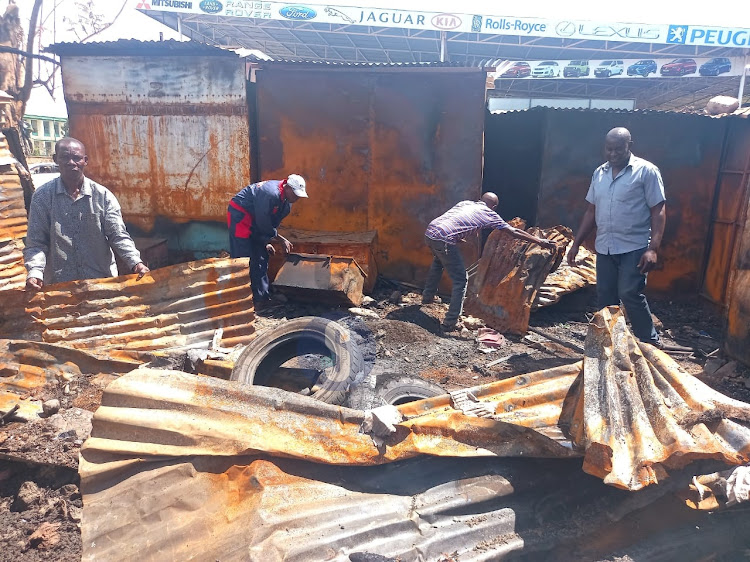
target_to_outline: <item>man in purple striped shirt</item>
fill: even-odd
[[[477,233],[484,228],[495,228],[499,230],[507,230],[515,238],[532,242],[550,249],[556,249],[554,242],[536,237],[520,229],[516,229],[505,222],[494,210],[498,204],[498,198],[494,193],[488,192],[483,194],[480,201],[461,201],[444,214],[432,221],[426,230],[425,237],[426,243],[433,253],[433,261],[428,274],[422,301],[424,305],[433,302],[442,273],[446,270],[452,282],[452,291],[449,309],[441,326],[445,331],[451,331],[457,328],[463,305],[468,279],[462,256],[457,247],[458,243],[465,242],[468,237]]]

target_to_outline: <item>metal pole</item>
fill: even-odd
[[[739,104],[738,108],[741,108],[743,103],[744,90],[746,77],[747,72],[750,67],[747,63],[747,54],[743,59],[743,68],[740,82],[738,98],[739,100]]]
[[[445,62],[447,51],[447,32],[441,30],[440,58],[440,62]]]
[[[177,29],[179,37],[179,41],[183,40],[182,32],[181,17],[179,14],[177,17]]]

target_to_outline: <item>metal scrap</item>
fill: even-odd
[[[357,307],[361,302],[363,297],[364,272],[353,258],[327,255],[293,253],[289,254],[277,274],[274,283],[274,288],[280,292],[294,298],[334,304],[346,304]]]
[[[614,307],[596,314],[587,339],[584,361],[397,406],[377,444],[360,431],[366,413],[330,405],[272,388],[240,386],[225,381],[175,372],[140,369],[119,378],[105,390],[104,405],[94,415],[94,433],[82,447],[80,470],[86,515],[83,527],[84,560],[131,558],[135,553],[186,556],[262,557],[266,559],[307,559],[325,545],[331,558],[342,557],[354,547],[383,555],[400,556],[433,551],[442,533],[450,533],[452,544],[462,552],[485,553],[492,559],[516,549],[543,549],[535,542],[515,541],[519,521],[539,521],[539,512],[514,520],[514,526],[500,526],[494,506],[519,510],[531,504],[521,498],[510,506],[503,497],[541,486],[534,478],[536,468],[548,477],[556,498],[565,489],[583,502],[593,481],[580,478],[580,464],[534,464],[530,458],[584,457],[584,469],[612,486],[633,490],[660,482],[670,473],[679,487],[688,485],[681,467],[700,458],[732,465],[746,463],[750,454],[750,405],[731,400],[697,381],[658,349],[637,342],[627,330],[623,315]],[[634,496],[613,495],[603,486],[593,491],[598,515],[576,529],[599,529],[619,541],[634,534],[611,528],[627,529],[627,515],[657,501],[663,492]],[[511,482],[484,477],[466,478],[476,466],[520,470]],[[644,529],[671,528],[676,518],[661,516]],[[578,501],[554,501],[550,514],[577,506]],[[230,513],[206,535],[204,519]],[[454,466],[451,473],[430,484],[439,466]],[[613,549],[612,543],[591,539],[585,548]],[[497,458],[493,463],[470,457],[518,457],[516,466]],[[157,481],[161,494],[147,493]],[[366,466],[395,463],[372,471]],[[454,504],[472,517],[457,515]],[[460,531],[448,522],[464,521]],[[413,529],[418,522],[418,538],[404,528]],[[548,530],[546,514],[540,524]],[[179,514],[180,524],[169,524]],[[157,530],[149,521],[161,521]]]
[[[0,290],[19,288],[25,286],[26,272],[23,263],[23,238],[26,234],[27,221],[23,189],[19,175],[16,171],[9,169],[0,171]],[[5,161],[12,158],[6,137],[0,133],[0,160]]]
[[[467,293],[465,308],[468,313],[485,321],[488,326],[500,332],[523,334],[528,328],[530,312],[538,290],[547,277],[562,261],[564,248],[560,247],[553,251],[532,243],[516,239],[505,230],[494,230],[487,239],[476,273],[471,279]],[[557,232],[565,227],[557,227],[549,231]],[[543,236],[535,230],[531,229],[536,235]]]
[[[180,264],[155,270],[139,281],[132,275],[110,278],[77,281],[49,286],[33,296],[21,290],[3,291],[3,306],[0,310],[0,337],[63,344],[73,348],[103,351],[142,351],[210,347],[216,329],[223,328],[222,347],[229,347],[250,341],[254,335],[254,312],[246,259],[211,259]]]

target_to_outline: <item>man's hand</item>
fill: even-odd
[[[546,239],[540,239],[539,241],[539,245],[545,248],[552,250],[557,250],[557,246],[556,243],[550,240]]]
[[[134,266],[132,272],[138,274],[138,276],[136,280],[138,281],[143,278],[143,277],[146,273],[150,272],[150,270],[145,264],[141,262]]]
[[[638,268],[641,273],[645,274],[654,269],[657,263],[657,255],[656,251],[651,249],[647,249],[642,256],[638,264]]]
[[[43,285],[44,285],[43,280],[35,277],[29,277],[26,282],[25,291],[32,292],[36,292],[42,289]]]
[[[277,236],[281,241],[283,245],[284,250],[288,255],[293,249],[293,244],[287,239],[281,236]]]
[[[269,243],[269,244],[266,245],[266,251],[267,251],[269,255],[275,255],[276,250],[275,249],[273,245]]]
[[[576,266],[576,258],[579,251],[579,245],[575,244],[572,244],[567,256],[567,262],[569,266],[574,267]]]

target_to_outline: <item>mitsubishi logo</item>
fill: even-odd
[[[148,2],[144,1],[139,1],[136,7],[136,9],[140,9],[149,10],[151,9],[151,7]]]

